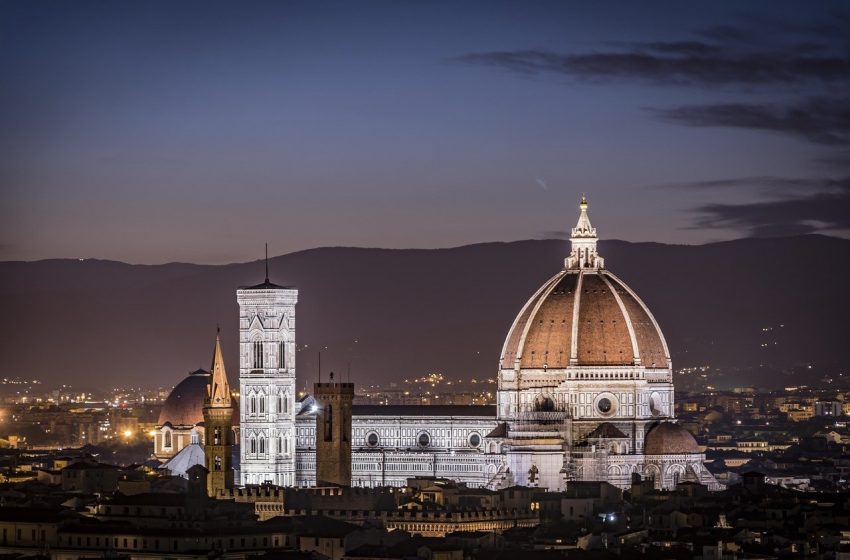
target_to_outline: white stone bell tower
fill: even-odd
[[[236,291],[240,312],[240,485],[249,485],[266,483],[283,486],[295,485],[295,344],[295,308],[298,292],[295,288],[276,285],[268,280],[268,264],[266,260],[266,280],[260,285],[242,287]]]

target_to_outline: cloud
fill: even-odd
[[[829,145],[850,145],[850,98],[812,98],[785,106],[738,103],[683,106],[666,109],[652,109],[657,118],[693,127],[731,127],[772,131],[799,137],[815,143]]]
[[[752,237],[792,235],[822,231],[850,231],[850,176],[836,179],[789,179],[769,177],[761,181],[756,178],[745,178],[696,183],[691,186],[726,188],[735,186],[765,188],[774,194],[781,194],[766,200],[742,204],[711,203],[693,208],[698,217],[694,227],[699,228],[742,230]],[[776,191],[776,187],[781,187],[783,191]]]
[[[697,49],[696,43],[689,47],[669,45],[669,50],[662,52],[648,52],[648,47],[637,47],[628,52],[569,54],[562,54],[547,50],[498,51],[466,54],[450,60],[464,64],[493,66],[528,75],[547,74],[560,74],[590,81],[636,81],[667,85],[709,86],[794,84],[806,81],[815,81],[832,84],[850,82],[850,58],[836,55],[802,56],[783,51],[762,53],[712,54],[707,44],[705,53],[686,52],[682,49]]]
[[[550,230],[548,231],[544,231],[539,234],[538,239],[569,239],[572,233],[568,231],[554,230]]]
[[[789,85],[811,82],[839,86],[850,82],[850,52],[847,35],[847,15],[834,13],[827,21],[805,24],[762,17],[741,18],[748,27],[722,25],[698,30],[696,40],[618,44],[607,43],[606,48],[609,52],[582,52],[564,53],[541,49],[531,49],[469,53],[450,60],[457,63],[498,67],[522,74],[557,74],[590,81],[629,81],[696,86],[766,86]]]
[[[761,176],[751,176],[683,182],[672,183],[650,186],[656,188],[671,188],[688,190],[727,189],[739,190],[744,189],[756,190],[762,195],[775,197],[788,196],[794,196],[816,192],[840,192],[846,189],[850,189],[850,178],[826,178],[784,177],[763,175]]]
[[[658,52],[665,53],[683,55],[705,55],[717,53],[721,51],[720,46],[698,41],[679,41],[677,42],[662,42],[640,43],[634,44],[633,47],[637,49],[645,49]]]
[[[549,187],[545,181],[539,178],[537,178],[536,181],[539,186],[544,190],[548,190]]]

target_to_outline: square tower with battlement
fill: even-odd
[[[241,287],[236,293],[240,312],[240,485],[269,484],[284,486],[295,486],[296,451],[295,438],[295,394],[296,390],[295,347],[295,307],[299,293],[296,288],[280,286],[270,282],[268,278],[260,285]]]
[[[314,383],[314,396],[317,405],[316,420],[316,482],[318,486],[328,485],[351,486],[352,476],[352,407],[354,395],[354,383],[320,383]]]

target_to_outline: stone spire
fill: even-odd
[[[234,485],[234,471],[232,467],[233,423],[234,410],[220,345],[220,338],[217,331],[213,361],[211,367],[210,380],[203,410],[204,418],[204,452],[208,475],[206,479],[208,496],[213,497],[225,496]]]
[[[219,334],[217,332],[213,359],[210,372],[210,381],[208,385],[207,398],[208,406],[222,408],[227,408],[231,407],[231,396],[223,359],[221,349]]]
[[[565,261],[565,268],[570,269],[599,269],[604,268],[604,259],[597,254],[597,230],[592,226],[587,213],[588,204],[586,196],[582,195],[580,206],[580,215],[577,223],[571,232],[571,254]]]

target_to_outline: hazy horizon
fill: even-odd
[[[351,249],[401,251],[423,251],[460,249],[471,246],[493,244],[507,244],[534,241],[564,241],[566,249],[565,256],[569,251],[569,239],[556,237],[541,237],[500,241],[481,241],[442,247],[391,247],[340,245],[325,245],[294,250],[286,253],[272,254],[270,249],[269,260],[295,254],[325,249]],[[261,255],[259,258],[224,262],[202,262],[180,261],[152,262],[135,262],[97,257],[49,257],[33,260],[0,260],[0,263],[35,263],[47,261],[88,261],[111,262],[135,266],[164,266],[169,265],[218,266],[239,265],[257,263],[262,263],[265,257]],[[743,237],[718,240],[711,240],[699,243],[679,243],[648,240],[640,241],[621,239],[600,239],[600,243],[614,242],[636,244],[657,244],[671,246],[688,246],[692,247],[765,238]],[[774,239],[813,236],[819,236],[842,240],[850,241],[850,237],[815,232],[801,234],[781,236],[775,236]]]

